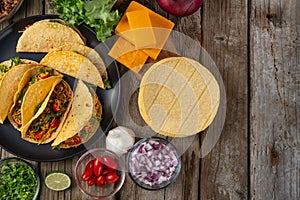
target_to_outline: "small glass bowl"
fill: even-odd
[[[144,189],[151,190],[157,190],[162,189],[168,186],[176,180],[180,173],[181,167],[181,160],[179,155],[174,145],[167,140],[163,138],[157,137],[149,137],[140,140],[132,147],[128,154],[127,159],[127,167],[129,174],[129,175],[134,182],[139,186]],[[138,178],[138,175],[134,175],[133,170],[135,164],[135,168],[140,170],[142,167],[138,165],[143,161],[144,157],[137,161],[135,162],[134,162],[132,157],[135,151],[141,151],[141,149],[142,145],[146,145],[149,141],[154,141],[159,143],[163,146],[160,148],[162,149],[158,148],[153,153],[154,157],[148,157],[148,163],[150,159],[154,159],[152,161],[153,167],[151,168],[149,163],[148,164],[148,165],[143,172],[139,171],[142,173],[147,173],[148,178],[153,175],[150,174],[154,172],[154,171],[159,174],[164,172],[160,170],[162,169],[154,169],[154,164],[156,159],[157,159],[161,160],[159,162],[161,163],[167,160],[161,159],[161,155],[164,154],[163,156],[167,155],[163,149],[167,147],[170,149],[168,151],[174,152],[173,153],[177,160],[177,164],[169,179],[161,182],[160,184],[156,184],[150,183],[152,184],[151,186],[148,179],[148,185],[145,181]],[[150,155],[146,153],[145,153],[144,155]],[[162,166],[159,164],[157,164],[157,166]],[[160,156],[158,155],[160,152],[161,154]],[[149,169],[146,168],[150,167]]]
[[[8,164],[23,164],[28,166],[34,171],[36,180],[37,180],[37,184],[36,191],[33,198],[31,199],[35,200],[39,197],[38,196],[40,189],[40,178],[38,172],[34,166],[25,160],[20,158],[14,157],[7,157],[9,158],[4,158],[0,160],[0,172],[1,172],[3,167]],[[2,173],[0,173],[0,186],[1,184],[1,179]]]
[[[116,194],[121,188],[124,182],[125,178],[125,163],[121,160],[122,159],[113,152],[109,150],[101,148],[97,148],[89,150],[80,157],[76,164],[75,169],[75,180],[77,185],[81,191],[83,193],[94,199],[104,199],[112,196]],[[112,157],[117,163],[118,165],[117,172],[115,172],[119,175],[119,179],[116,182],[112,184],[106,183],[104,187],[99,187],[95,184],[91,186],[88,186],[87,182],[81,180],[81,177],[83,173],[88,162],[96,158],[96,156],[100,156],[101,157],[106,155]]]
[[[20,8],[24,1],[25,0],[18,0],[18,3],[10,10],[8,14],[0,18],[0,23],[9,19],[13,17]]]

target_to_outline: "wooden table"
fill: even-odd
[[[188,200],[197,199],[268,199],[300,199],[300,69],[300,0],[285,1],[275,0],[204,0],[204,6],[193,15],[182,18],[177,18],[166,13],[153,1],[138,1],[176,23],[175,30],[179,31],[200,42],[217,64],[225,84],[227,99],[227,109],[225,125],[220,138],[210,153],[202,159],[198,157],[201,144],[205,136],[205,132],[196,136],[188,150],[182,156],[182,172],[175,183],[163,190],[153,192],[144,190],[135,185],[127,175],[123,189],[113,198],[120,199],[184,199]],[[50,0],[27,0],[12,20],[0,24],[0,29],[19,19],[33,15],[54,13],[53,6]],[[59,162],[32,162],[38,167],[43,181],[46,174],[53,170],[62,170],[71,175],[73,180],[72,171],[77,160],[79,156]],[[74,180],[71,188],[62,192],[52,192],[42,184],[40,199],[78,200],[87,198],[77,189]],[[1,148],[1,158],[12,156]],[[132,117],[138,116],[137,111],[133,109]],[[121,5],[128,5],[129,1],[122,1]]]

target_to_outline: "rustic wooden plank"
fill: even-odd
[[[300,75],[299,71],[300,67],[300,44],[299,40],[300,30],[300,14],[299,16],[300,3],[298,0],[284,1],[276,0],[272,1],[268,0],[253,0],[251,3],[250,29],[251,33],[251,102],[251,199],[300,199],[300,147],[299,143],[300,139],[300,124],[299,120],[300,116],[300,89]]]
[[[185,140],[177,141],[179,148],[183,150],[182,163],[183,163],[181,172],[176,182],[167,187],[166,189],[153,192],[142,189],[133,182],[127,174],[125,183],[117,198],[122,199],[149,199],[150,196],[152,200],[159,199],[198,199],[199,165],[200,160],[199,157],[199,136],[191,140]],[[123,75],[122,86],[124,93],[120,105],[122,110],[129,113],[130,116],[124,114],[124,116],[116,116],[123,120],[117,120],[118,125],[124,125],[135,130],[138,137],[139,138],[146,136],[142,131],[147,129],[136,128],[138,126],[143,127],[145,124],[139,113],[137,100],[138,96],[138,90],[134,91],[138,87],[129,92],[129,90],[135,86],[138,86],[143,74],[149,66],[144,66],[140,76],[137,76],[123,68],[121,68],[121,72]],[[200,11],[179,23],[178,27],[186,27],[185,31],[187,33],[192,30],[200,32]],[[161,9],[155,1],[138,1],[147,7],[168,18],[175,22],[179,19],[170,15]],[[148,136],[156,133],[147,130]],[[187,146],[190,146],[189,150],[185,152]],[[192,33],[190,37],[195,37]],[[176,30],[180,31],[182,30],[178,29]]]
[[[45,14],[56,14],[54,8],[54,2],[53,4],[52,0],[45,0],[45,6],[44,10]]]
[[[26,12],[26,16],[39,15],[43,14],[43,9],[44,9],[43,5],[43,1],[41,0],[38,1],[34,0],[27,0],[26,3],[27,3]]]
[[[202,8],[202,43],[204,47],[215,61],[223,78],[227,97],[227,112],[225,125],[219,141],[209,154],[201,160],[201,179],[200,183],[201,199],[246,199],[248,190],[248,179],[247,175],[248,171],[247,150],[247,119],[248,115],[247,108],[247,78],[248,80],[247,70],[247,0],[206,0]]]

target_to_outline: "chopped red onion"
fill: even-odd
[[[156,186],[160,185],[164,182],[170,180],[173,176],[179,163],[174,149],[173,148],[158,140],[147,140],[143,142],[131,152],[131,156],[129,158],[129,164],[131,175],[136,179],[141,182],[150,186]]]

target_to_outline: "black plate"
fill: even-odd
[[[102,104],[103,109],[101,125],[96,134],[86,143],[76,148],[57,150],[50,149],[52,144],[38,145],[22,140],[20,136],[20,132],[13,128],[13,127],[6,118],[4,125],[0,125],[0,145],[6,150],[11,153],[29,160],[40,161],[54,161],[63,160],[74,156],[84,152],[87,149],[92,147],[98,141],[105,136],[105,135],[110,129],[114,114],[117,110],[121,91],[118,82],[120,75],[118,69],[117,63],[107,56],[108,50],[109,49],[104,43],[100,43],[97,39],[94,32],[87,26],[83,25],[78,27],[79,30],[87,40],[87,46],[94,48],[102,57],[107,67],[108,76],[113,89],[103,90],[97,87],[96,92]],[[16,46],[18,39],[21,35],[18,31],[22,30],[27,25],[46,18],[57,18],[57,15],[40,15],[26,18],[8,26],[0,32],[0,62],[1,62],[15,56],[19,56],[21,58],[25,58],[39,61],[46,55],[41,53],[16,53]],[[74,87],[76,80],[73,78],[66,76],[63,78],[69,83],[71,87]]]

